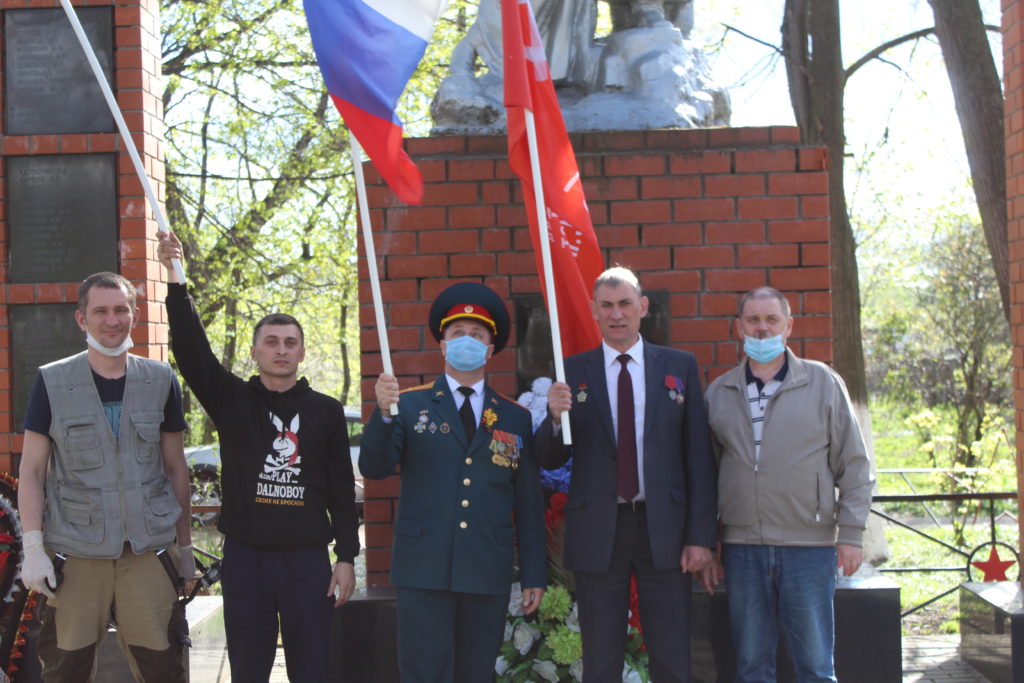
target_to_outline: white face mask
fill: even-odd
[[[89,346],[106,356],[113,357],[117,357],[125,353],[132,348],[134,344],[129,333],[118,347],[110,348],[103,345],[97,340],[87,331],[86,340]]]

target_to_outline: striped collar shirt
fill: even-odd
[[[753,375],[748,361],[745,367],[747,386],[747,397],[753,431],[755,451],[755,463],[759,463],[760,454],[763,436],[763,429],[765,417],[765,411],[770,399],[782,384],[788,370],[788,356],[782,366],[772,378],[765,382]]]

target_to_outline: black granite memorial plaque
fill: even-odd
[[[28,396],[40,366],[85,350],[84,335],[75,322],[74,314],[76,303],[57,304],[22,304],[9,306],[8,313],[12,350],[14,419],[15,429],[22,431]]]
[[[14,135],[114,132],[114,120],[67,17],[62,9],[22,9],[4,12],[6,134]],[[112,83],[113,40],[112,11],[110,7],[77,8],[77,14],[92,45],[108,83]]]
[[[553,357],[550,322],[542,294],[514,295],[514,313],[516,329],[516,366],[517,394],[528,390],[533,381],[539,377],[554,378]],[[650,291],[643,294],[649,299],[648,315],[641,321],[640,333],[645,340],[653,344],[669,345],[669,296],[667,291]],[[590,301],[578,304],[589,307]]]
[[[7,156],[8,203],[10,238],[10,277],[12,283],[64,282],[80,281],[96,271],[117,271],[117,210],[115,188],[115,156],[106,154],[79,155]]]

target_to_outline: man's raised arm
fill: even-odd
[[[166,304],[170,329],[170,345],[177,366],[189,387],[212,417],[228,400],[228,388],[235,379],[221,364],[211,347],[192,297],[188,294],[185,283],[179,283],[171,259],[184,260],[181,243],[173,233],[156,233],[159,239],[158,258],[165,268],[169,282]]]

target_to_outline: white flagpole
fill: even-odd
[[[354,135],[350,131],[349,135],[352,164],[356,180],[357,200],[362,226],[373,300],[384,374],[393,375],[389,344],[380,288],[373,237],[362,165],[362,148]],[[398,404],[393,402],[390,407],[391,416],[398,416]]]
[[[556,380],[565,383],[565,376],[559,318],[552,268],[548,226],[538,151],[534,116],[531,110],[524,108],[525,119],[534,192],[545,285],[552,333],[553,357]],[[572,445],[568,410],[561,415],[561,422],[564,445]]]
[[[170,232],[144,167],[125,121],[90,43],[77,16],[68,0],[59,0],[69,20],[118,127],[121,136],[156,218],[159,229],[166,233]],[[185,284],[185,274],[180,260],[173,258],[172,263],[179,282]]]

